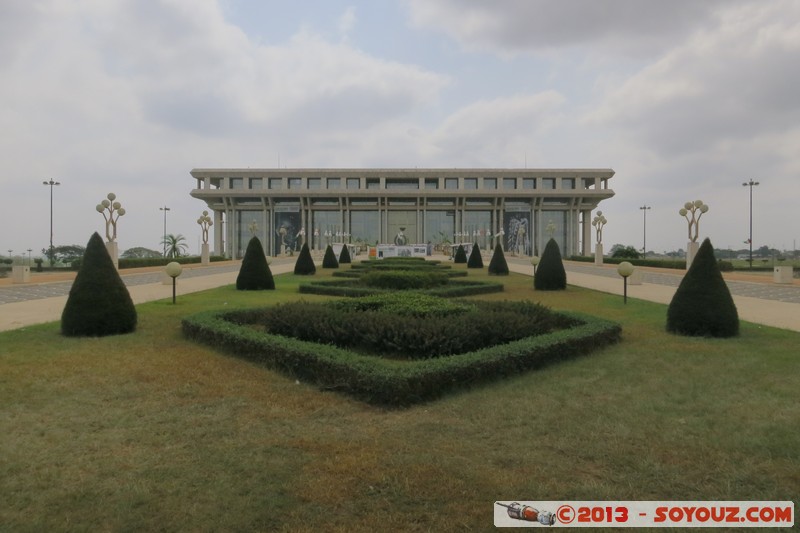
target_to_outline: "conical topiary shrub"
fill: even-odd
[[[480,249],[476,243],[474,243],[467,263],[467,268],[483,268],[483,262]]]
[[[558,245],[555,240],[551,238],[547,243],[544,250],[534,278],[534,288],[538,290],[566,290],[566,274]]]
[[[454,258],[454,263],[458,264],[467,263],[467,256],[465,251],[463,245],[459,244],[457,248]]]
[[[295,265],[294,270],[294,274],[299,275],[312,275],[316,273],[316,267],[312,258],[308,244],[309,243],[304,243]]]
[[[338,263],[341,264],[351,264],[351,257],[349,251],[349,246],[345,245],[344,245],[338,259]]]
[[[256,237],[252,237],[248,244],[236,282],[236,286],[237,290],[275,290],[275,283],[262,246],[260,240]]]
[[[670,332],[688,336],[732,337],[739,334],[739,322],[737,310],[729,290],[722,276],[715,258],[711,242],[708,238],[704,240],[672,299],[668,308],[666,329]]]
[[[79,270],[70,290],[68,298],[61,317],[61,333],[66,336],[103,336],[127,333],[135,331],[137,324],[137,313],[129,293],[113,263],[100,235],[95,232],[88,242]]]
[[[495,246],[493,254],[488,267],[488,273],[496,275],[509,275],[509,270],[501,244],[499,243]]]
[[[338,262],[335,254],[331,245],[328,245],[324,255],[322,264],[322,268],[338,268]]]

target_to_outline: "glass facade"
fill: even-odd
[[[373,246],[380,241],[380,218],[378,210],[354,210],[350,212],[350,231],[353,242],[360,240],[368,244]]]
[[[430,242],[437,246],[441,245],[445,240],[452,243],[455,230],[455,211],[451,210],[447,211],[443,210],[427,210],[424,216],[424,235],[423,239],[425,243]]]
[[[250,239],[254,236],[258,237],[261,241],[263,248],[264,245],[267,228],[262,227],[263,211],[240,210],[236,211],[238,232],[235,237],[235,253],[234,257],[239,258],[243,257]]]

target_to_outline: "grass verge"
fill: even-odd
[[[181,318],[211,308],[237,309],[322,296],[296,294],[302,277],[276,276],[277,291],[247,292],[225,287],[180,298],[176,306],[165,300],[138,306],[140,321],[136,334],[96,339],[64,339],[55,323],[0,333],[0,529],[14,531],[176,530],[365,531],[462,531],[491,529],[494,500],[661,500],[794,500],[800,496],[800,359],[796,354],[800,333],[742,323],[740,338],[712,340],[672,336],[664,331],[666,306],[609,295],[572,287],[558,292],[534,293],[530,278],[512,274],[503,280],[507,291],[479,298],[502,300],[530,298],[558,310],[597,314],[623,325],[623,341],[587,358],[578,358],[411,408],[387,411],[303,383],[182,338]]]

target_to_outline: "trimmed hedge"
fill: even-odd
[[[294,269],[294,274],[299,275],[314,275],[316,272],[316,267],[312,258],[308,244],[305,242],[298,257]]]
[[[209,311],[182,319],[182,328],[185,336],[285,373],[293,378],[311,382],[322,388],[346,393],[371,404],[395,407],[406,406],[438,398],[445,393],[540,368],[553,363],[587,354],[593,350],[617,342],[622,328],[618,324],[594,317],[563,313],[558,313],[574,323],[574,327],[542,335],[528,337],[501,345],[465,353],[426,360],[404,362],[378,358],[339,348],[258,332],[251,325],[264,311],[260,309],[235,311]]]
[[[488,269],[488,274],[499,275],[509,275],[509,270],[501,244],[499,242],[495,247]]]
[[[349,297],[358,297],[389,292],[396,293],[391,289],[385,289],[364,286],[359,279],[341,279],[343,280],[318,281],[302,284],[298,287],[299,293]],[[421,291],[429,295],[448,297],[457,297],[504,292],[504,285],[500,283],[490,283],[477,281],[457,280],[451,280],[446,285]]]
[[[454,256],[453,262],[456,264],[462,264],[467,263],[467,257],[466,252],[463,245],[459,245]]]
[[[338,261],[339,264],[351,264],[351,257],[349,251],[349,247],[346,245],[344,245],[339,256]]]
[[[236,290],[275,290],[275,284],[273,276],[266,259],[265,253],[260,241],[257,237],[252,237],[248,243],[236,282]]]
[[[322,268],[329,269],[329,268],[334,269],[340,267],[336,257],[331,245],[327,245],[322,264]]]
[[[67,301],[61,316],[61,333],[65,336],[104,336],[128,333],[135,331],[138,319],[136,310],[128,290],[115,267],[102,239],[96,231],[89,240],[81,262],[81,266],[71,287]]]
[[[573,322],[538,304],[527,302],[491,302],[455,303],[450,300],[416,293],[405,293],[402,298],[395,294],[386,294],[358,299],[337,300],[330,302],[296,302],[265,309],[254,324],[264,327],[266,333],[366,352],[408,359],[422,359],[456,354],[510,342],[534,335],[540,335],[571,326]]]
[[[483,262],[480,248],[478,247],[477,243],[474,243],[467,263],[467,268],[483,268],[484,265]]]
[[[449,278],[446,273],[434,272],[394,271],[373,271],[363,274],[360,278],[361,284],[367,287],[396,290],[406,290],[425,289],[442,286],[448,284]]]
[[[175,258],[118,258],[118,264],[120,270],[126,269],[159,266],[164,266],[171,262],[177,262],[181,264],[200,264],[203,259],[199,256],[182,256]],[[78,259],[70,263],[70,268],[78,271],[82,263],[82,259]],[[210,262],[228,261],[229,258],[222,256],[210,256]]]
[[[540,262],[534,278],[534,288],[538,290],[566,290],[566,274],[561,257],[560,250],[555,240],[551,238],[546,245]]]
[[[733,337],[739,335],[739,324],[738,313],[729,290],[719,270],[710,240],[706,238],[700,247],[689,269],[681,282],[668,307],[666,328],[669,332],[690,336]]]

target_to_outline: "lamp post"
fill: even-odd
[[[172,300],[173,306],[176,302],[176,278],[181,274],[182,270],[182,266],[177,262],[170,262],[165,266],[165,270],[166,274],[172,278]]]
[[[644,205],[638,208],[643,211],[643,225],[644,223],[643,232],[643,259],[646,259],[646,212],[652,208],[649,206]]]
[[[50,246],[48,254],[50,260],[52,265],[53,259],[53,197],[53,186],[59,186],[60,182],[55,181],[51,179],[48,181],[43,181],[43,185],[50,187]]]
[[[27,248],[28,256],[28,265],[30,266],[32,261],[30,260],[32,259],[31,256],[32,250],[30,247],[28,250]]]
[[[623,260],[618,266],[617,270],[619,275],[623,276],[624,282],[624,304],[627,304],[627,284],[628,278],[633,274],[634,270],[634,266],[629,262]]]
[[[752,269],[753,254],[752,251],[753,247],[752,240],[752,228],[753,224],[752,220],[753,204],[753,187],[759,185],[759,183],[751,179],[746,183],[742,183],[742,187],[743,186],[749,187],[749,235],[748,239],[749,249],[749,269]]]
[[[164,213],[164,217],[163,240],[163,254],[166,258],[166,248],[167,242],[166,235],[167,213],[171,209],[165,205],[164,207],[159,207],[159,210],[162,210]]]

